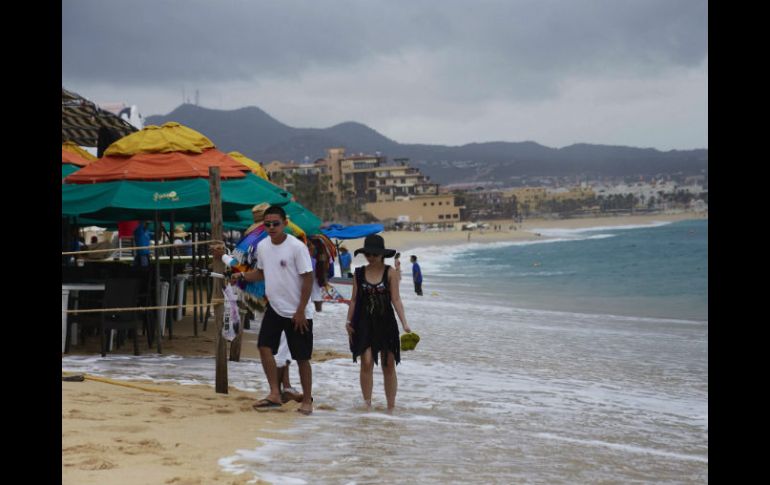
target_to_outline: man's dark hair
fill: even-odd
[[[411,255],[410,258],[416,261],[417,260],[417,256],[413,255]]]
[[[282,220],[286,221],[286,214],[283,208],[279,206],[273,205],[268,208],[264,211],[263,217],[264,217],[270,214],[275,214],[280,216]]]

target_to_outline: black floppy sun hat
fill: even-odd
[[[391,258],[396,254],[396,250],[390,249],[385,249],[384,240],[380,235],[370,235],[365,238],[364,247],[355,250],[354,256],[360,253],[365,253],[379,255],[383,255],[387,258]]]

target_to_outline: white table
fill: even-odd
[[[69,296],[72,291],[72,295],[77,295],[79,291],[105,291],[105,283],[90,284],[84,283],[73,283],[71,284],[62,284],[62,352],[65,351],[67,327],[67,315]],[[77,335],[77,331],[73,329],[73,334]],[[77,303],[75,305],[77,309]]]

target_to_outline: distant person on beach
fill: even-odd
[[[323,245],[323,240],[311,236],[308,240],[308,249],[311,256],[311,260],[313,267],[314,274],[313,279],[313,286],[311,292],[311,299],[315,307],[315,311],[319,312],[322,311],[323,299],[323,295],[322,290],[326,285],[328,281],[328,271],[329,261],[328,256]]]
[[[270,393],[252,406],[257,409],[281,407],[282,403],[275,358],[280,343],[281,333],[285,331],[291,358],[297,361],[303,393],[301,406],[298,411],[306,415],[312,414],[312,373],[310,361],[313,344],[312,322],[313,306],[309,304],[313,280],[313,268],[307,247],[295,237],[285,233],[287,222],[286,215],[282,207],[272,206],[264,211],[264,222],[269,238],[257,245],[257,266],[254,270],[235,274],[235,278],[249,282],[265,280],[265,293],[268,300],[258,337],[258,344],[263,370],[270,386]]]
[[[150,244],[149,221],[142,221],[135,229],[133,234],[134,238],[134,246],[138,247],[143,246],[149,246]],[[134,266],[141,267],[149,267],[150,252],[149,248],[135,250]]]
[[[378,363],[378,355],[382,360],[382,367],[388,413],[394,409],[397,390],[396,366],[400,361],[400,346],[399,331],[394,312],[397,313],[405,332],[409,333],[411,330],[405,318],[403,306],[400,297],[397,275],[395,271],[389,272],[390,266],[384,264],[384,259],[396,255],[395,250],[385,248],[383,237],[376,235],[366,236],[363,248],[357,249],[354,254],[363,253],[369,264],[356,269],[353,284],[353,289],[345,326],[348,336],[354,362],[361,356],[360,385],[367,410],[371,407],[373,384],[373,366]]]
[[[339,251],[339,259],[341,271],[341,277],[348,278],[353,276],[351,272],[352,257],[345,246],[340,246]]]
[[[400,283],[401,277],[401,270],[400,253],[396,253],[394,257],[394,268],[396,271],[398,276],[398,280]]]
[[[182,254],[186,256],[192,256],[193,252],[192,237],[192,235],[188,233],[185,237],[184,239],[184,243],[182,249]]]
[[[174,231],[173,249],[175,255],[183,255],[185,251],[185,240],[189,234],[184,230],[184,225],[178,225]]]
[[[90,250],[100,250],[109,249],[113,247],[109,241],[105,241],[99,242],[97,236],[92,236],[90,242],[89,246],[88,246]],[[85,259],[90,260],[100,260],[108,258],[111,254],[107,252],[99,252],[85,255]]]
[[[423,295],[422,288],[422,282],[423,280],[420,266],[417,262],[417,256],[411,254],[410,259],[412,266],[412,273],[415,291],[417,295],[421,296]]]

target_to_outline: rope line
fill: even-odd
[[[89,254],[96,253],[111,252],[127,250],[144,249],[154,249],[178,247],[181,245],[177,244],[162,244],[164,245],[148,246],[120,247],[114,247],[106,249],[101,249],[77,251],[61,252],[62,256],[67,255]],[[186,243],[185,245],[199,245],[213,243],[225,245],[224,241],[218,240],[206,240],[202,241]]]
[[[175,393],[175,391],[162,389],[151,388],[133,384],[117,381],[110,379],[93,376],[84,374],[84,378],[87,380],[95,381],[104,383],[137,389],[150,392]]]
[[[136,311],[156,310],[165,309],[178,309],[182,308],[187,309],[192,309],[198,307],[207,307],[210,303],[198,303],[200,304],[184,305],[186,306],[176,305],[151,306],[145,307],[133,307],[111,308],[83,309],[62,310],[62,313],[88,313],[111,312]],[[224,303],[224,299],[212,299],[210,304],[215,307]]]

